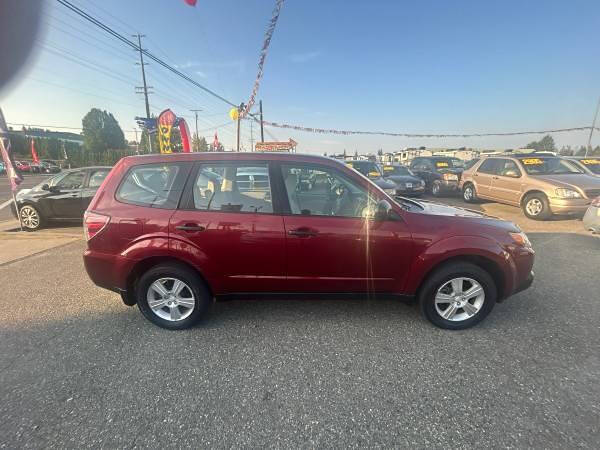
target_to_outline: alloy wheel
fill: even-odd
[[[40,218],[38,213],[33,207],[29,206],[25,206],[21,208],[20,213],[21,222],[26,228],[31,229],[35,229],[39,227],[40,223]]]
[[[435,308],[437,313],[444,319],[455,322],[463,321],[469,319],[477,314],[481,309],[485,301],[485,292],[481,284],[472,278],[462,277],[458,277],[445,282],[437,291],[435,297]]]
[[[526,204],[526,209],[528,213],[532,216],[536,216],[540,214],[541,213],[543,209],[543,205],[541,201],[540,200],[536,198],[531,198]]]
[[[471,186],[466,186],[463,193],[464,200],[468,201],[472,200],[473,196],[473,190]]]
[[[192,290],[186,283],[176,278],[167,277],[158,279],[149,286],[146,297],[148,305],[154,314],[163,319],[169,321],[180,321],[185,319],[191,315],[196,305],[196,301]]]

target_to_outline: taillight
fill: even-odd
[[[106,226],[110,220],[110,216],[88,211],[84,215],[84,230],[86,241],[88,241],[101,232]]]
[[[600,196],[598,197],[596,197],[591,203],[592,206],[596,207],[600,207]]]

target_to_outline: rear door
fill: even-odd
[[[498,160],[494,158],[490,158],[483,161],[482,163],[473,174],[473,178],[476,188],[477,195],[486,198],[492,198],[491,186],[492,184],[492,178],[497,174]]]
[[[511,204],[518,205],[521,195],[521,180],[522,174],[516,163],[510,159],[497,159],[496,175],[492,176],[491,192],[490,196],[497,200]]]
[[[285,287],[285,237],[283,219],[275,207],[272,193],[273,187],[268,164],[264,162],[204,162],[198,164],[189,178],[184,199],[170,221],[170,246],[173,251],[184,253],[195,260],[196,265],[203,271],[217,293],[234,293],[283,291]]]
[[[315,164],[281,164],[281,174],[285,188],[287,202],[285,206],[287,213],[284,217],[286,236],[286,260],[288,279],[287,290],[294,292],[398,292],[408,272],[412,242],[405,224],[400,221],[375,221],[365,217],[366,207],[374,205],[374,197],[370,198],[366,187],[334,168]],[[310,185],[298,182],[307,171],[314,179],[322,179],[322,183]]]

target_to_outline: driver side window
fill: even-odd
[[[83,187],[83,183],[85,178],[85,171],[76,171],[69,173],[54,185],[59,188],[67,190],[72,189],[79,189]]]
[[[332,168],[319,166],[305,165],[287,165],[282,166],[282,174],[291,212],[296,215],[351,217],[364,217],[369,206],[367,190]]]

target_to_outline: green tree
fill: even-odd
[[[208,144],[206,140],[203,136],[199,138],[195,133],[192,139],[192,151],[197,152],[204,152],[208,151]]]
[[[592,151],[591,154],[595,156],[600,156],[600,145],[596,146]]]
[[[525,148],[530,149],[537,151],[552,151],[552,152],[556,151],[555,143],[553,137],[550,135],[546,135],[539,141],[534,141],[529,143]]]
[[[141,134],[140,147],[140,153],[160,153],[157,133],[150,133],[150,138],[152,142],[152,149],[150,149],[149,140],[149,135],[148,130],[144,129]]]
[[[586,151],[586,147],[582,145],[582,147],[581,145],[577,151],[576,150],[575,156],[585,156]]]
[[[82,133],[84,137],[84,146],[85,150],[96,153],[105,151],[108,149],[121,149],[126,148],[126,144],[124,134],[117,121],[111,113],[93,107],[82,119],[82,125],[83,129]]]

